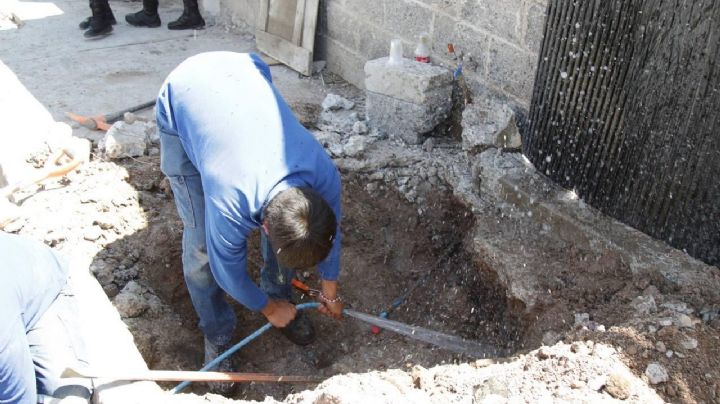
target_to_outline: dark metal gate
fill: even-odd
[[[524,152],[536,167],[561,185],[574,190],[589,204],[622,221],[714,265],[720,264],[720,69],[720,1],[640,0],[635,1],[595,0],[574,1],[550,0],[544,39],[524,143]]]

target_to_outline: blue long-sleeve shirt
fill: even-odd
[[[35,369],[26,334],[38,321],[57,297],[67,281],[67,268],[50,249],[41,243],[24,237],[0,232],[0,299],[0,402],[17,403],[36,403],[36,393]]]
[[[268,66],[257,55],[226,52],[211,52],[194,56],[181,63],[167,78],[160,91],[156,112],[159,127],[165,132],[178,135],[189,158],[200,174],[205,198],[205,220],[208,254],[211,270],[219,285],[230,295],[249,309],[258,311],[267,305],[268,298],[250,278],[246,268],[246,241],[252,230],[261,226],[264,206],[278,193],[291,187],[307,186],[319,193],[334,211],[338,224],[333,246],[327,258],[317,266],[323,280],[338,279],[340,255],[341,185],[340,175],[332,160],[312,135],[300,124],[273,84]]]

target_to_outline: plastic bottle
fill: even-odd
[[[423,63],[430,63],[430,37],[428,33],[423,33],[419,35],[419,41],[417,46],[415,50],[415,61]]]

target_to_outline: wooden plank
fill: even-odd
[[[312,53],[314,51],[315,33],[316,29],[319,5],[319,0],[306,0],[306,6],[305,8],[302,41],[302,47]]]
[[[312,69],[312,52],[306,49],[293,45],[291,42],[280,37],[257,29],[256,34],[256,44],[258,49],[279,60],[288,66],[306,76],[311,75]]]
[[[258,12],[257,21],[257,29],[262,31],[266,31],[267,29],[269,10],[269,0],[260,0],[260,4]]]
[[[306,4],[306,0],[297,0],[297,4],[294,23],[293,28],[293,33],[291,41],[294,45],[299,46],[301,45],[304,23],[306,9],[305,8]]]

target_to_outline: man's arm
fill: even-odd
[[[245,231],[237,230],[243,228],[222,215],[218,214],[214,217],[209,217],[206,225],[208,254],[211,270],[219,286],[234,299],[252,311],[260,311],[274,327],[285,327],[296,315],[296,308],[291,303],[270,299],[255,283],[249,276],[246,263],[247,247],[247,236],[250,230]]]

